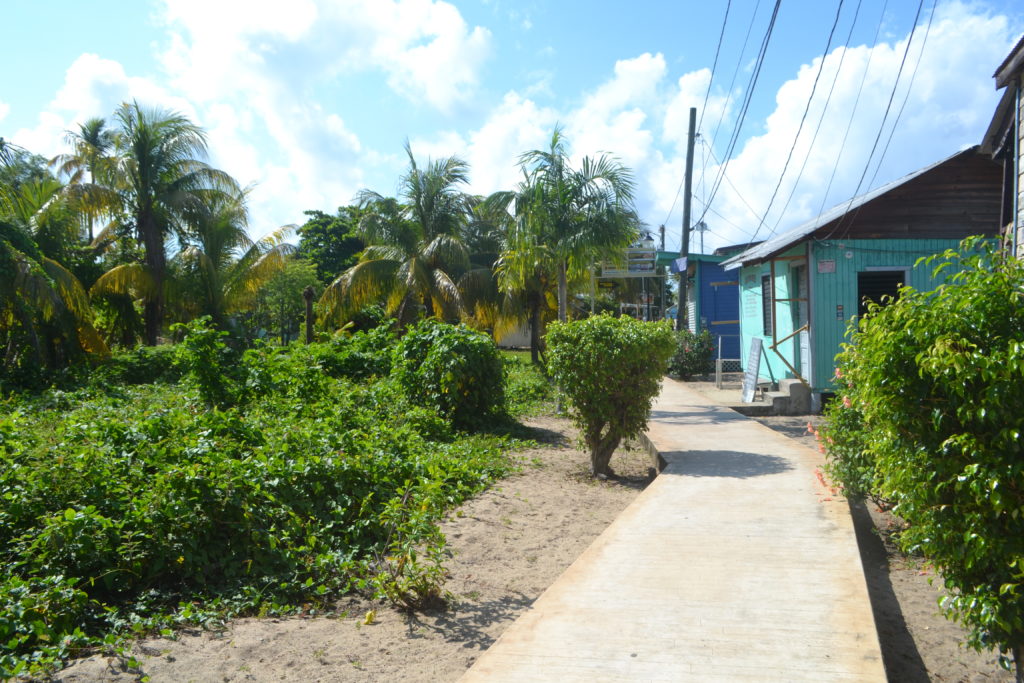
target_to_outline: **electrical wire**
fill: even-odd
[[[847,211],[843,213],[829,234],[826,239],[841,228],[846,222],[846,217],[860,191],[868,171],[884,130],[906,61],[917,28],[917,24],[924,4],[924,0],[919,0],[918,8],[914,19],[913,26],[904,51],[894,85],[888,101],[884,115],[863,171],[848,205]],[[848,229],[849,225],[844,226]]]
[[[851,131],[859,103],[875,51],[871,49],[868,53],[868,57],[864,72],[858,89],[840,148],[828,182],[822,197],[822,202],[818,211],[819,216],[823,213],[829,192],[836,174]],[[877,47],[880,33],[883,24],[888,0],[883,3],[882,10],[872,43],[873,47]]]
[[[753,239],[756,239],[758,233],[765,223],[783,182],[808,114],[813,101],[814,95],[828,55],[841,14],[844,0],[839,0],[833,24],[831,28],[823,55],[813,82],[811,90],[795,136],[787,155],[781,174],[772,194],[769,202],[755,230]]]
[[[731,7],[731,0],[728,0],[720,34],[717,45],[710,78],[701,109],[700,118],[697,125],[697,130],[701,130],[703,119],[706,109],[715,75],[718,60]]]
[[[783,219],[794,196],[797,188],[808,163],[813,149],[828,111],[828,108],[841,72],[857,21],[862,4],[862,0],[858,0],[844,47],[839,60],[833,80],[820,117],[803,162],[784,205],[779,213],[779,217],[766,238],[767,239],[774,235]]]
[[[713,202],[721,183],[739,138],[746,115],[760,74],[775,25],[781,3],[781,0],[776,0],[771,19],[766,30],[750,82],[739,116],[738,120],[725,155],[725,161],[713,186],[708,202]],[[699,219],[697,223],[703,220],[707,212],[707,206]]]

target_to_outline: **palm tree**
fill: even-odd
[[[48,230],[53,214],[60,213],[61,185],[51,178],[30,181],[15,189],[3,187],[0,192],[0,272],[6,275],[0,278],[0,338],[5,344],[3,366],[9,369],[26,362],[55,367],[84,351],[105,354],[108,350],[92,325],[92,311],[85,291],[75,276],[57,261],[45,255],[37,243],[37,236]],[[32,352],[32,358],[24,356],[26,349]]]
[[[214,190],[235,194],[240,190],[231,176],[210,166],[203,160],[208,152],[204,130],[182,115],[170,111],[144,109],[136,102],[122,104],[117,112],[116,155],[111,171],[112,189],[117,192],[120,205],[144,249],[144,267],[150,283],[144,290],[145,343],[154,346],[163,324],[167,270],[166,240],[171,233],[186,234],[186,218],[202,211],[203,191]]]
[[[522,216],[526,236],[518,241],[519,246],[531,246],[539,253],[518,258],[543,264],[554,263],[558,286],[558,319],[565,322],[567,315],[568,281],[571,272],[584,273],[600,256],[610,257],[633,241],[638,233],[638,220],[633,206],[634,186],[631,172],[615,159],[604,154],[596,158],[584,157],[579,170],[572,168],[561,129],[556,126],[547,150],[533,150],[522,154],[519,161],[526,177],[518,190],[505,196],[506,204],[515,201],[517,215]]]
[[[55,156],[51,162],[51,166],[56,168],[59,174],[68,178],[69,186],[77,190],[76,194],[79,201],[83,219],[87,223],[88,239],[89,243],[93,243],[95,221],[111,203],[105,196],[100,179],[105,177],[112,161],[111,155],[116,141],[114,131],[108,128],[105,119],[96,117],[79,124],[78,131],[67,131],[64,141],[73,148],[71,153]]]
[[[248,235],[247,189],[232,195],[215,190],[200,190],[195,193],[200,203],[191,206],[184,219],[184,233],[180,235],[182,243],[169,265],[164,289],[180,293],[170,302],[188,319],[208,314],[218,328],[227,329],[229,314],[243,309],[252,304],[262,285],[283,268],[295,248],[284,241],[296,227],[288,224],[254,242]],[[150,295],[155,284],[147,268],[136,262],[116,266],[101,276],[90,290],[92,296],[98,298],[121,296],[144,300]]]
[[[456,157],[428,162],[424,169],[420,169],[407,142],[405,148],[410,164],[409,171],[401,177],[399,193],[403,203],[368,190],[362,190],[356,198],[360,206],[368,210],[360,222],[359,233],[367,245],[359,262],[328,285],[320,301],[322,306],[339,318],[344,318],[370,303],[384,299],[387,310],[398,318],[401,325],[413,318],[418,306],[422,306],[426,316],[457,317],[464,307],[456,279],[469,265],[469,255],[461,232],[468,210],[467,197],[459,188],[468,181],[468,165]]]

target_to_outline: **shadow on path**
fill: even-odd
[[[883,542],[877,533],[869,512],[863,501],[850,500],[849,505],[853,521],[878,634],[885,668],[889,680],[904,683],[929,683],[930,679],[927,670],[908,628],[890,579],[888,558]]]
[[[651,410],[649,422],[658,422],[664,424],[718,424],[749,420],[749,418],[734,411],[723,407],[722,409],[712,410],[675,411]]]
[[[777,474],[794,469],[792,465],[784,458],[778,456],[740,451],[722,450],[711,451],[690,450],[662,452],[662,458],[676,466],[670,470],[666,470],[662,473],[686,476],[705,477],[747,478]]]

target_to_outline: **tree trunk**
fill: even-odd
[[[430,295],[426,294],[423,298],[423,303],[425,310],[425,317],[430,318],[434,317],[435,313],[432,299]]]
[[[558,318],[560,322],[566,322],[567,318],[567,262],[563,260],[559,262],[558,271]]]
[[[307,286],[303,292],[303,297],[305,301],[305,344],[308,345],[312,343],[313,339],[313,302],[314,290],[312,286]]]
[[[530,338],[531,360],[534,365],[539,364],[540,340],[540,307],[539,302],[531,301],[530,306]]]
[[[591,474],[595,477],[609,477],[615,475],[609,466],[611,457],[621,441],[621,434],[609,426],[608,432],[603,437],[600,433],[603,429],[588,430],[586,440],[591,452]]]
[[[138,229],[142,237],[145,250],[145,262],[153,282],[154,291],[144,305],[145,343],[149,346],[155,346],[158,342],[158,337],[163,325],[164,303],[164,284],[166,269],[166,260],[163,237],[152,216],[144,215],[139,217],[138,224]]]
[[[1016,683],[1024,683],[1024,662],[1021,661],[1022,651],[1022,646],[1018,644],[1012,647],[1011,649],[1013,657],[1016,677]]]

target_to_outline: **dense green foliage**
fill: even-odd
[[[298,247],[299,255],[315,265],[317,277],[322,284],[327,284],[345,270],[355,265],[359,253],[365,246],[358,234],[358,225],[363,212],[356,206],[339,207],[335,216],[317,210],[305,211],[308,220],[297,230],[300,240]]]
[[[407,606],[425,605],[442,594],[444,542],[437,529],[439,515],[509,469],[503,438],[455,433],[449,421],[429,407],[411,404],[388,373],[395,340],[386,327],[320,344],[284,348],[262,345],[239,354],[224,344],[224,333],[199,320],[189,325],[169,364],[163,348],[116,355],[92,383],[10,400],[0,424],[0,557],[7,570],[0,587],[0,678],[28,672],[42,673],[66,657],[107,638],[242,613],[282,612],[300,604],[319,611],[345,591],[365,591]],[[453,369],[464,383],[486,354],[476,352],[481,335],[456,327],[451,338],[437,324],[432,332],[446,353],[468,349],[475,367],[448,366],[428,353],[426,365],[444,373]],[[185,384],[134,385],[148,361],[154,362],[153,377],[185,373]],[[458,387],[442,374],[442,386]]]
[[[705,330],[695,335],[686,328],[675,333],[676,339],[676,345],[673,354],[669,360],[668,369],[669,374],[687,380],[697,375],[704,375],[714,370],[714,344],[710,331]]]
[[[453,326],[426,319],[409,330],[396,347],[394,355],[394,371],[397,382],[411,403],[432,409],[448,418],[458,427],[476,426],[491,419],[504,408],[504,386],[502,360],[493,341],[487,336],[463,326]]]
[[[673,334],[668,322],[645,323],[626,316],[615,318],[605,314],[567,323],[552,323],[548,333],[549,369],[554,379],[569,398],[573,418],[591,455],[592,474],[606,476],[610,472],[608,464],[615,449],[623,439],[638,435],[645,427],[652,403],[659,390],[659,383],[674,348]]]
[[[963,268],[932,293],[903,289],[897,301],[871,307],[839,358],[839,391],[831,413],[833,421],[822,432],[833,476],[853,492],[869,492],[889,499],[907,525],[900,538],[905,547],[925,555],[941,574],[949,594],[942,602],[945,612],[968,627],[970,646],[1012,651],[1019,664],[1024,637],[1024,439],[1024,264],[965,242],[959,253],[945,252],[943,268]],[[856,411],[849,420],[834,419],[845,411]]]

